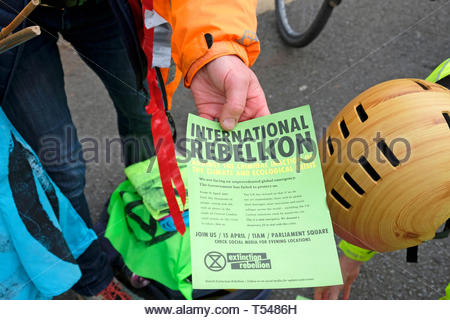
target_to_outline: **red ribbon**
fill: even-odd
[[[152,115],[151,126],[153,138],[160,174],[163,190],[167,200],[170,212],[177,230],[182,235],[185,233],[186,229],[182,215],[186,202],[186,191],[176,159],[175,146],[173,142],[172,135],[165,111],[161,89],[158,85],[165,85],[158,83],[156,72],[152,65],[154,29],[145,29],[143,23],[144,15],[145,10],[153,10],[153,1],[142,1],[142,8],[139,15],[139,3],[135,0],[130,0],[130,4],[136,22],[141,45],[148,61],[149,69],[147,74],[147,78],[150,95],[150,100],[146,108],[147,113]],[[182,200],[183,208],[180,210],[175,194],[174,187]],[[144,32],[140,31],[144,28]]]
[[[182,216],[186,202],[186,193],[185,188],[176,159],[175,149],[170,128],[162,102],[161,92],[158,87],[149,83],[151,99],[150,104],[146,107],[148,112],[152,115],[152,119],[151,124],[153,137],[160,174],[160,176],[163,188],[175,226],[178,232],[183,235],[186,229]],[[180,210],[174,191],[175,187],[183,203],[183,210]],[[151,72],[156,76],[155,70],[153,68]]]

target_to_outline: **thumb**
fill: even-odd
[[[227,77],[224,84],[225,98],[226,100],[219,118],[220,123],[223,129],[228,131],[233,129],[237,123],[243,112],[245,108],[246,104],[250,81],[249,77],[244,77],[237,75]]]

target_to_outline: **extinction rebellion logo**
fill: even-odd
[[[220,271],[224,269],[226,264],[226,260],[224,256],[221,253],[212,251],[214,252],[210,252],[205,255],[204,262],[207,268],[212,271]]]
[[[267,258],[267,253],[227,253],[226,257],[221,253],[213,251],[206,254],[204,260],[205,265],[209,270],[214,271],[222,271],[228,263],[230,265],[232,270],[244,270],[267,269],[271,269],[271,260]]]

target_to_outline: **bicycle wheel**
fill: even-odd
[[[275,0],[277,24],[280,35],[285,43],[293,47],[303,47],[307,45],[317,37],[324,27],[331,14],[333,8],[339,4],[341,0]]]

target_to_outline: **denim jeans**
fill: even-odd
[[[88,226],[93,227],[84,192],[85,180],[85,163],[83,159],[81,146],[68,107],[64,84],[63,71],[57,44],[58,32],[73,46],[87,65],[100,77],[113,101],[118,117],[119,133],[123,141],[134,137],[152,147],[137,149],[133,143],[125,151],[126,165],[153,156],[153,148],[150,124],[151,117],[145,113],[145,106],[148,100],[148,89],[138,85],[115,17],[106,1],[89,0],[85,5],[64,10],[39,6],[29,18],[33,22],[41,26],[42,34],[24,45],[23,52],[18,64],[3,106],[5,112],[12,123],[39,156],[47,137],[57,138],[60,142],[58,159],[41,159],[43,166],[53,180],[67,197]],[[105,254],[101,251],[99,243],[95,241],[77,261],[82,271],[82,277],[74,287],[77,292],[84,295],[95,295],[108,285],[113,275]]]

